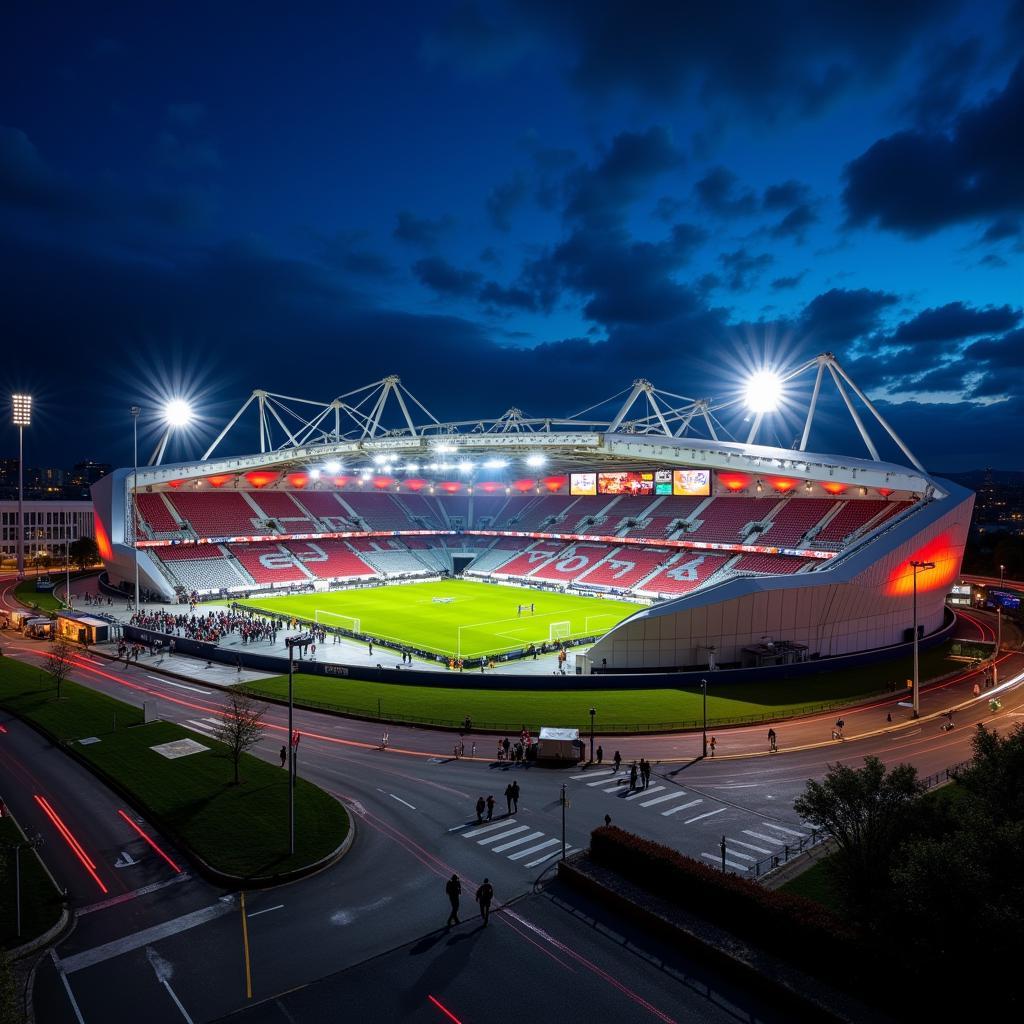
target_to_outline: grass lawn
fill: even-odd
[[[341,843],[350,824],[343,806],[317,787],[300,779],[296,791],[296,855],[287,856],[287,773],[255,757],[244,754],[241,767],[242,784],[234,787],[232,765],[225,746],[165,721],[142,726],[141,710],[73,683],[65,683],[61,702],[56,701],[50,680],[37,669],[6,658],[0,671],[0,705],[40,726],[58,741],[71,742],[86,736],[98,736],[102,742],[75,747],[76,753],[128,793],[134,806],[173,839],[219,871],[248,878],[293,870],[323,858]],[[170,761],[149,748],[184,737],[197,740],[210,750]]]
[[[42,612],[58,611],[64,609],[64,604],[55,597],[52,591],[36,591],[35,586],[35,577],[30,577],[17,585],[15,592],[19,601],[28,606],[35,606]]]
[[[589,734],[589,707],[597,708],[596,732],[607,733],[646,729],[698,727],[702,720],[702,696],[699,690],[667,689],[624,690],[579,688],[542,691],[471,689],[366,682],[332,677],[295,675],[295,702],[312,707],[323,706],[365,717],[387,720],[459,725],[468,714],[476,728],[518,732],[522,725],[577,727]],[[712,676],[708,690],[708,718],[711,725],[724,725],[806,713],[818,707],[844,704],[884,690],[891,679],[902,678],[903,660],[858,669],[823,673],[792,680],[715,686]],[[933,677],[962,666],[947,660],[945,647],[922,653],[921,679]],[[247,685],[248,692],[277,697],[287,697],[287,676],[280,676]]]
[[[329,626],[336,626],[445,656],[476,657],[520,649],[554,639],[594,636],[604,633],[642,607],[633,603],[499,586],[465,580],[442,581],[249,600],[239,603],[277,614],[292,615]],[[517,606],[532,604],[535,611],[517,614]]]
[[[821,904],[830,910],[842,916],[845,910],[842,898],[834,884],[829,864],[829,857],[826,856],[814,863],[811,867],[797,875],[780,887],[780,891],[810,899]]]
[[[21,937],[16,936],[15,854],[12,849],[7,849],[5,845],[24,841],[11,816],[0,819],[0,948],[11,948],[24,944],[42,933],[55,924],[61,913],[62,901],[60,894],[31,849],[22,849],[20,856],[21,894]]]

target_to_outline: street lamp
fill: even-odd
[[[293,740],[293,675],[294,653],[295,648],[303,649],[313,643],[313,636],[307,632],[294,637],[284,639],[288,652],[288,741],[289,767],[289,852],[292,856],[295,851],[295,811],[294,804],[295,782],[295,746]]]
[[[1000,596],[1000,600],[997,605],[997,639],[995,653],[997,656],[1001,649],[1001,625],[1002,599]],[[1000,588],[1002,588],[1004,580],[1005,565],[1000,564]]]
[[[919,646],[917,610],[917,576],[919,571],[932,569],[936,568],[934,562],[911,560],[910,564],[913,570],[913,678],[912,682],[913,688],[913,718],[919,718]]]
[[[23,436],[24,428],[30,425],[32,400],[31,396],[23,394],[13,394],[12,401],[13,424],[19,429],[19,462],[18,507],[17,533],[18,537],[17,552],[17,575],[19,579],[24,578],[24,532],[25,526],[23,508],[24,499],[23,476],[24,463],[23,452]]]
[[[707,696],[707,679],[702,679],[700,684],[702,691],[703,715],[702,748],[702,757],[707,758],[707,704],[706,700]]]
[[[596,709],[592,706],[589,710],[590,720],[590,763],[594,762],[595,723]]]
[[[33,833],[24,839],[17,839],[0,843],[0,849],[13,850],[15,863],[15,937],[20,939],[22,932],[21,889],[20,855],[23,849],[28,850],[37,849],[43,845],[44,841],[42,836],[37,833]]]

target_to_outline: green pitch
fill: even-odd
[[[277,614],[292,615],[327,626],[335,626],[446,656],[469,658],[497,654],[556,639],[566,640],[602,634],[639,609],[638,604],[457,580],[246,600],[238,603]],[[528,606],[519,614],[519,605]]]

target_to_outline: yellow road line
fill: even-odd
[[[247,999],[252,999],[251,967],[249,941],[248,937],[245,895],[244,890],[241,894],[240,905],[242,928],[245,968],[246,988],[246,995]]]

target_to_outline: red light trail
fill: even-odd
[[[136,823],[132,821],[126,813],[119,808],[117,812],[128,824],[131,828],[139,834],[154,851],[168,863],[175,872],[180,874],[182,870]]]
[[[428,1001],[434,1005],[438,1009],[451,1021],[455,1024],[462,1024],[464,1023],[449,1010],[437,999],[433,995],[427,994]]]
[[[96,873],[96,865],[88,855],[63,821],[44,797],[35,794],[34,799],[63,837],[73,852],[89,873],[104,894],[109,893],[107,888]]]

